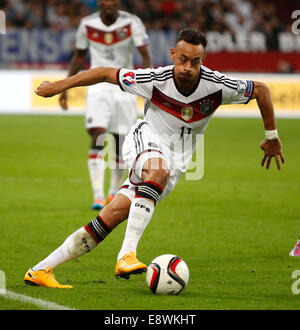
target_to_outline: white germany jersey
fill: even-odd
[[[142,21],[136,16],[123,11],[119,11],[117,20],[113,24],[108,26],[103,23],[100,17],[100,12],[97,12],[82,19],[77,31],[76,38],[76,49],[89,49],[91,58],[91,68],[100,67],[119,67],[132,68],[133,64],[133,51],[134,47],[140,47],[149,43],[149,39]]]
[[[210,119],[219,106],[225,104],[233,104],[246,103],[250,100],[253,90],[253,82],[248,80],[236,79],[222,74],[217,71],[213,71],[202,65],[198,83],[188,96],[181,93],[176,84],[173,74],[173,65],[154,69],[140,69],[136,70],[120,69],[118,72],[118,78],[119,84],[122,90],[133,94],[141,96],[149,100],[148,105],[145,109],[145,119],[152,131],[161,137],[166,136],[171,136],[175,134],[182,134],[184,129],[188,134],[203,134]]]

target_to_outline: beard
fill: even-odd
[[[178,81],[179,79],[180,83],[185,84],[190,83],[192,80],[192,75],[188,73],[179,73],[178,77]]]

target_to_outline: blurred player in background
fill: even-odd
[[[71,234],[60,247],[26,273],[24,283],[61,288],[70,288],[70,286],[61,285],[55,280],[52,270],[59,265],[87,253],[94,248],[117,226],[123,221],[128,219],[126,231],[122,246],[117,258],[115,275],[127,278],[132,274],[144,272],[148,267],[136,258],[137,245],[152,216],[157,203],[170,193],[187,170],[197,143],[187,143],[188,140],[198,141],[199,134],[204,134],[208,123],[217,108],[224,104],[244,104],[255,98],[260,109],[265,129],[265,138],[260,146],[264,153],[261,165],[269,169],[272,158],[276,160],[277,168],[280,169],[280,160],[284,162],[277,130],[273,106],[269,89],[264,83],[233,78],[209,69],[202,65],[207,43],[206,39],[200,31],[192,29],[185,29],[180,33],[175,47],[171,49],[171,55],[174,65],[153,69],[140,69],[136,70],[105,68],[98,68],[86,71],[72,77],[53,83],[46,82],[37,88],[36,93],[47,98],[60,93],[65,89],[105,82],[117,85],[123,90],[134,95],[139,95],[149,100],[144,119],[137,122],[126,137],[123,150],[123,155],[129,169],[128,178],[113,201],[103,209],[93,221]],[[179,220],[175,225],[180,229],[181,224]]]
[[[151,67],[151,59],[148,47],[149,39],[144,26],[140,19],[136,16],[126,12],[118,10],[120,4],[118,0],[98,0],[99,11],[82,19],[77,31],[76,40],[76,49],[69,68],[68,77],[76,74],[84,67],[86,56],[89,50],[91,61],[91,68],[100,67],[119,67],[132,68],[134,45],[142,56],[142,68]],[[137,119],[137,110],[136,97],[123,92],[116,86],[110,84],[89,86],[87,96],[86,118],[85,122],[87,131],[91,137],[91,144],[88,159],[88,167],[94,198],[92,209],[102,209],[106,203],[104,188],[105,165],[104,156],[104,147],[105,133],[110,133],[114,135],[115,149],[114,162],[111,166],[111,178],[108,196],[108,202],[112,200],[121,186],[126,169],[124,165],[121,152],[124,137]],[[64,110],[68,110],[67,95],[65,90],[60,96],[60,105]]]

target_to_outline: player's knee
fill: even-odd
[[[158,183],[163,187],[165,187],[166,186],[170,176],[170,170],[165,168],[166,169],[159,169],[157,174],[157,178],[158,182],[156,183]]]
[[[154,182],[158,184],[163,188],[166,186],[170,176],[170,170],[167,168],[160,168],[156,169],[147,169],[143,170],[142,175],[143,182],[144,181],[150,181]]]
[[[150,181],[154,182],[158,184],[163,188],[165,187],[169,179],[170,175],[170,170],[168,165],[164,159],[160,158],[150,158],[149,160],[144,163],[142,173],[142,179],[145,183],[145,181]]]

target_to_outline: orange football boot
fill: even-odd
[[[41,286],[53,288],[59,288],[68,289],[73,288],[72,286],[68,285],[62,285],[56,281],[55,276],[53,273],[53,269],[50,267],[46,267],[45,269],[34,271],[30,268],[25,275],[25,276],[24,280],[25,284],[35,286]]]
[[[117,263],[115,269],[116,278],[117,277],[122,277],[128,279],[129,279],[131,274],[140,274],[146,271],[147,270],[147,266],[139,261],[136,257],[136,254],[133,252],[128,253],[130,254],[125,254]]]

